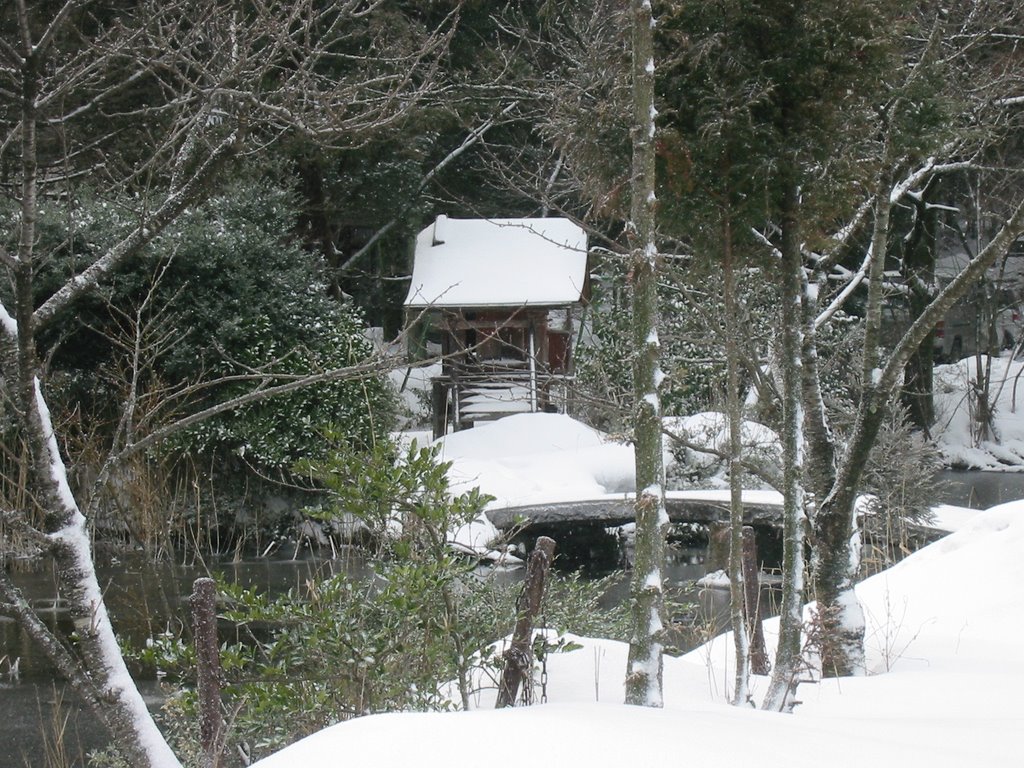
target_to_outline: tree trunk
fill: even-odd
[[[780,631],[773,674],[763,705],[766,710],[789,711],[795,703],[793,698],[801,669],[801,646],[804,569],[803,419],[802,398],[802,265],[799,228],[799,187],[788,174],[783,176],[784,194],[781,216],[781,324],[780,364],[782,375],[783,443],[783,592],[780,616]]]
[[[922,195],[906,202],[914,208],[914,225],[909,235],[904,241],[902,264],[903,279],[908,288],[908,314],[911,319],[917,318],[934,298],[936,233],[938,224],[938,208],[929,204],[934,201],[939,184],[932,182],[927,185]],[[930,331],[917,348],[904,368],[904,379],[901,397],[912,423],[928,437],[935,418],[933,397],[934,331]]]
[[[180,764],[156,726],[126,667],[108,616],[93,564],[88,529],[67,483],[65,466],[61,458],[46,405],[36,379],[34,404],[24,404],[29,409],[28,440],[33,446],[33,462],[36,468],[37,499],[46,511],[48,536],[55,561],[62,595],[67,601],[76,632],[78,654],[86,676],[70,676],[69,683],[81,694],[107,728],[118,750],[132,766],[143,768],[179,768]],[[52,642],[40,645],[49,658],[61,643],[54,638]],[[79,690],[84,678],[89,680],[88,689]]]
[[[661,408],[657,389],[662,377],[658,364],[660,349],[658,336],[657,255],[655,243],[655,127],[653,42],[651,5],[648,0],[632,0],[633,151],[631,191],[631,219],[628,225],[633,294],[632,338],[633,342],[634,436],[636,472],[636,540],[632,587],[632,630],[626,679],[626,702],[633,705],[662,706],[662,622],[663,596],[661,571],[664,559],[664,541],[668,520],[664,498],[664,474],[661,433]]]
[[[860,540],[853,512],[860,478],[888,406],[887,397],[877,395],[881,380],[883,355],[880,346],[882,331],[883,276],[889,235],[891,175],[887,169],[883,169],[876,185],[866,316],[859,417],[855,433],[834,486],[815,516],[815,558],[814,567],[817,605],[816,634],[823,676],[845,676],[865,673],[864,641],[865,621],[854,587],[860,560]]]
[[[197,678],[196,692],[198,697],[200,724],[200,743],[202,750],[202,768],[215,768],[219,766],[225,735],[221,697],[222,675],[218,641],[216,607],[216,583],[212,578],[205,577],[194,580],[191,599],[192,625],[196,656]]]
[[[723,224],[723,286],[726,332],[727,392],[726,405],[729,427],[730,544],[729,557],[730,601],[730,613],[736,663],[733,704],[739,706],[748,706],[750,702],[749,684],[751,659],[746,606],[747,574],[743,564],[742,443],[742,407],[739,390],[739,312],[732,240],[731,224],[727,214]]]
[[[833,489],[821,504],[814,517],[814,589],[817,602],[816,627],[823,676],[843,676],[862,674],[865,670],[864,641],[865,626],[863,613],[854,591],[856,573],[859,565],[860,543],[854,512],[860,479],[865,465],[886,412],[886,400],[872,389],[865,393],[854,435],[836,478]]]
[[[529,672],[533,662],[532,639],[535,618],[540,612],[544,595],[547,575],[554,556],[555,540],[542,536],[537,539],[536,546],[529,558],[526,579],[523,590],[523,604],[517,606],[517,618],[510,647],[503,655],[504,665],[495,707],[499,709],[514,705],[520,687],[529,677]]]
[[[854,506],[864,467],[892,398],[897,390],[904,367],[930,330],[968,288],[984,275],[986,269],[1007,253],[1014,241],[1024,233],[1024,202],[1020,202],[994,238],[938,295],[899,340],[883,365],[871,377],[862,394],[856,421],[832,488],[821,504],[814,520],[815,561],[814,566],[815,593],[819,607],[819,629],[823,642],[822,654],[823,672],[834,675],[853,674],[864,670],[864,620],[853,590],[858,542],[855,531]]]
[[[750,666],[752,674],[767,675],[770,670],[770,664],[766,650],[760,606],[759,566],[757,552],[755,532],[753,526],[743,526],[741,535],[742,543],[742,568],[744,575],[745,598],[744,611],[746,623],[749,628]]]
[[[36,50],[27,49],[22,67],[21,137],[21,215],[18,254],[10,263],[14,281],[14,317],[0,306],[3,322],[5,378],[14,384],[17,410],[22,436],[28,448],[30,480],[35,502],[43,515],[43,537],[53,555],[62,596],[67,600],[78,638],[77,649],[81,669],[61,641],[26,609],[19,591],[6,581],[3,590],[14,607],[13,612],[48,657],[107,728],[118,748],[133,766],[170,767],[180,765],[156,727],[125,666],[108,617],[92,561],[89,537],[85,522],[68,485],[65,468],[38,377],[40,369],[35,342],[34,252],[38,209],[38,178],[36,126],[39,119],[36,108],[39,76]]]

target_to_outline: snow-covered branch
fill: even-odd
[[[94,290],[103,278],[131,256],[137,253],[172,222],[189,205],[199,201],[210,192],[210,184],[223,165],[237,150],[241,137],[237,131],[227,136],[205,160],[195,173],[180,189],[172,191],[158,208],[142,223],[135,227],[131,233],[113,246],[103,255],[82,272],[69,280],[43,303],[33,314],[34,323],[43,328],[61,310],[82,294]]]
[[[469,132],[462,142],[424,175],[417,188],[418,193],[424,191],[435,177],[446,167],[482,138],[497,123],[498,119],[508,114],[518,105],[518,101],[513,101],[501,110],[497,115],[490,118]],[[367,242],[340,265],[339,271],[344,272],[348,270],[400,221],[400,217],[405,211],[403,209],[374,233]]]

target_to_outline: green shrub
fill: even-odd
[[[346,511],[364,523],[374,544],[371,578],[355,579],[345,573],[312,580],[279,597],[222,583],[223,619],[233,627],[232,638],[221,647],[227,685],[224,696],[232,744],[245,744],[256,758],[337,721],[369,713],[402,710],[447,710],[471,704],[479,687],[495,685],[498,658],[491,645],[512,630],[516,599],[522,585],[503,583],[496,574],[455,553],[448,542],[448,532],[477,515],[488,500],[477,491],[453,498],[449,494],[445,464],[438,462],[436,450],[414,447],[403,454],[386,442],[366,456],[338,442],[327,460],[305,463],[301,470],[328,488],[330,503],[315,513],[324,520]],[[141,658],[164,673],[175,688],[163,715],[165,727],[183,747],[197,742],[191,647],[175,635],[153,637]],[[549,589],[545,618],[550,627],[596,634],[608,630],[620,636],[625,622],[621,611],[605,611],[598,603],[607,583],[554,578]]]

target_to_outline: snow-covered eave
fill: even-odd
[[[474,311],[484,309],[567,309],[583,304],[583,300],[581,296],[573,299],[557,299],[538,301],[497,302],[485,303],[453,303],[418,301],[413,302],[406,300],[404,307],[411,310],[428,311],[433,309],[451,311]]]

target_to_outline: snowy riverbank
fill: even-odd
[[[992,434],[980,435],[975,418],[977,410],[976,385],[978,378],[978,361],[974,358],[966,358],[956,363],[935,367],[934,394],[936,421],[932,433],[945,464],[950,467],[991,471],[1024,471],[1024,360],[1011,360],[1008,352],[991,360],[989,398],[994,415]],[[983,372],[988,358],[981,358]]]
[[[456,761],[488,762],[529,759],[546,764],[595,768],[654,765],[677,759],[700,765],[720,761],[792,768],[843,767],[903,768],[907,766],[1011,768],[1019,765],[1024,713],[1018,700],[1024,677],[1016,647],[1024,627],[1024,597],[1018,587],[1024,578],[1024,501],[981,512],[961,529],[857,587],[868,617],[869,676],[801,685],[797,696],[803,702],[792,716],[729,707],[731,645],[725,636],[679,659],[665,659],[665,709],[651,710],[621,705],[626,646],[608,641],[583,639],[584,648],[549,659],[548,705],[493,712],[488,696],[480,700],[481,710],[465,713],[400,713],[367,717],[333,726],[256,764],[261,768],[328,768],[342,758],[353,765],[448,768]]]

